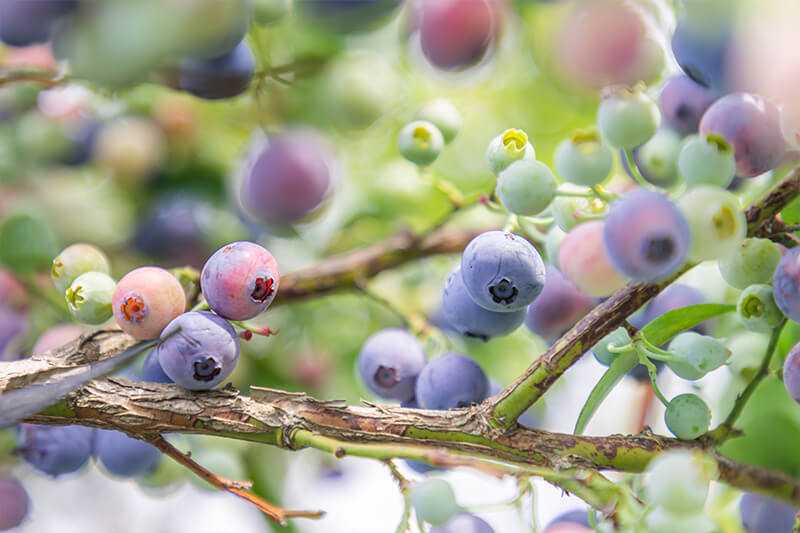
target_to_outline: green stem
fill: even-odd
[[[210,307],[207,301],[203,300],[191,308],[190,311],[197,311],[208,310],[211,308]]]
[[[786,323],[786,318],[773,331],[759,368],[757,372],[743,392],[738,395],[730,412],[723,423],[722,423],[708,434],[714,442],[721,443],[734,435],[733,427],[741,414],[750,398],[753,394],[760,383],[769,373],[769,366],[777,345],[781,333]]]
[[[636,334],[636,340],[640,341],[647,349],[648,351],[665,356],[669,357],[670,359],[674,357],[673,353],[667,350],[664,350],[650,342],[644,334],[641,331]]]
[[[634,157],[631,149],[624,149],[625,158],[631,173],[635,181],[641,186],[647,189],[652,190],[657,190],[657,188],[650,183],[645,180],[639,169]]]
[[[619,354],[628,352],[634,349],[635,347],[634,343],[629,343],[624,345],[618,346],[612,343],[607,345],[607,350],[612,353],[617,353]]]
[[[639,353],[639,362],[646,366],[653,390],[656,396],[665,407],[669,405],[669,402],[661,392],[657,383],[657,369],[652,361],[649,360],[646,351],[641,350],[641,346],[637,346],[637,350]]]

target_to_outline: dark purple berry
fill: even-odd
[[[686,75],[680,75],[671,78],[664,83],[659,100],[663,120],[666,124],[684,136],[697,132],[701,117],[717,97],[716,93],[698,84]]]
[[[91,452],[92,429],[81,426],[42,426],[22,423],[19,427],[19,452],[24,459],[39,471],[54,477],[76,471],[88,462]]]
[[[414,388],[417,377],[425,364],[425,356],[423,348],[418,339],[405,330],[397,328],[388,328],[377,332],[369,337],[362,346],[358,358],[358,367],[362,380],[375,394],[387,399],[396,399],[407,402],[414,398]]]
[[[143,441],[132,438],[119,431],[109,430],[98,430],[95,434],[93,444],[93,454],[108,473],[122,477],[131,477],[148,474],[154,471],[162,457],[158,449]]]
[[[417,378],[416,389],[416,399],[421,406],[426,409],[443,410],[447,409],[468,407],[473,404],[482,402],[488,395],[489,387],[488,379],[479,365],[467,356],[456,353],[446,353],[431,360],[422,370]]]

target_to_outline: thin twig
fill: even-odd
[[[270,520],[283,526],[287,525],[286,518],[302,518],[319,519],[324,515],[324,511],[302,511],[288,510],[272,504],[249,491],[252,487],[252,483],[235,481],[216,475],[194,461],[189,454],[185,454],[173,446],[160,435],[158,435],[147,440],[152,445],[171,458],[194,473],[199,477],[216,488],[236,495],[254,505],[266,515]]]

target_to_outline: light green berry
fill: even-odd
[[[442,133],[445,143],[449,144],[456,136],[461,127],[462,119],[461,115],[457,108],[448,99],[442,98],[438,98],[428,102],[421,107],[416,116],[417,119],[430,122],[437,126]]]
[[[76,278],[83,273],[92,271],[110,274],[110,266],[108,258],[103,252],[93,245],[84,243],[77,243],[67,247],[58,254],[53,261],[51,269],[51,278],[58,293],[63,294]]]
[[[748,329],[755,332],[768,333],[772,332],[784,319],[784,315],[777,306],[774,300],[772,286],[764,284],[756,284],[748,287],[741,293],[737,306],[737,310],[745,326]]]
[[[432,123],[425,121],[413,121],[401,129],[398,138],[398,147],[402,156],[413,163],[423,166],[429,165],[435,161],[444,149],[444,138],[438,128]]]
[[[455,501],[455,496],[451,486],[445,480],[437,478],[429,478],[411,487],[411,502],[419,518],[435,526],[442,526],[462,510]]]
[[[684,440],[691,440],[695,439],[707,431],[710,425],[711,419],[711,413],[708,407],[700,397],[694,394],[682,394],[672,399],[668,405],[665,412],[665,423],[672,433],[678,438]]]
[[[519,160],[535,160],[536,156],[535,151],[533,147],[528,140],[527,134],[523,131],[519,129],[508,129],[496,137],[489,143],[486,154],[489,165],[493,173],[497,175],[512,163]]]
[[[598,128],[603,136],[610,145],[619,149],[631,149],[643,144],[655,134],[661,119],[658,106],[644,91],[642,87],[613,86],[606,88],[597,113],[597,122]]]
[[[686,217],[692,233],[692,242],[688,259],[693,262],[700,262],[705,260],[724,259],[736,252],[746,236],[747,228],[747,221],[736,196],[728,191],[716,187],[704,185],[691,189],[678,200],[678,207]]]
[[[69,310],[75,319],[83,323],[95,325],[100,324],[111,318],[112,314],[112,298],[117,284],[108,274],[93,271],[84,273],[77,277],[65,291],[65,296]]]
[[[737,251],[731,254],[726,258],[720,260],[718,264],[720,272],[727,283],[738,289],[744,289],[753,284],[770,284],[781,257],[779,245],[767,239],[755,238],[748,238],[741,242]]]
[[[499,173],[496,186],[496,193],[505,207],[512,213],[524,216],[533,216],[543,212],[550,204],[556,195],[556,182],[552,172],[547,166],[538,161],[521,160],[514,162]]]

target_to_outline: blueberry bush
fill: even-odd
[[[64,483],[96,470],[115,482],[136,479],[136,490],[173,488],[189,477],[261,511],[263,531],[511,532],[489,509],[519,510],[520,531],[552,533],[786,533],[800,530],[800,198],[800,66],[794,52],[800,7],[786,0],[193,0],[0,0],[0,530],[46,531],[47,502],[28,494],[30,480]],[[323,456],[330,470],[345,456],[378,463],[402,500],[402,512],[371,522],[356,513],[345,530],[327,520],[337,510],[284,501],[284,486],[300,483],[287,465],[301,448]],[[481,505],[467,504],[455,470],[510,481],[516,497],[503,503],[482,490]],[[544,481],[575,497],[566,511],[536,504]],[[300,487],[304,494],[325,483],[323,474]]]

